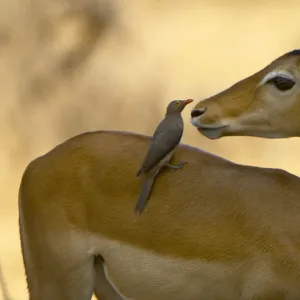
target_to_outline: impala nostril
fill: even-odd
[[[203,109],[196,109],[192,110],[191,115],[192,118],[195,118],[201,116],[206,110],[206,108],[201,108]]]

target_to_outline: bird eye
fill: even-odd
[[[176,105],[179,106],[180,102],[178,101],[176,101]]]
[[[268,84],[272,84],[272,85],[276,86],[277,89],[281,91],[286,91],[292,89],[295,84],[295,83],[292,79],[282,76],[277,76],[267,81]]]

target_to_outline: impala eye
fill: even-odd
[[[267,81],[268,84],[273,84],[278,90],[282,91],[286,91],[292,89],[295,84],[295,83],[292,79],[282,76],[277,76]]]

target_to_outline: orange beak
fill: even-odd
[[[184,106],[185,106],[190,103],[193,102],[193,99],[188,99],[183,102]]]

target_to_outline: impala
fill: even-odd
[[[170,300],[243,300],[300,299],[300,179],[283,170],[240,165],[186,145],[180,145],[174,154],[174,162],[187,161],[185,168],[176,172],[162,171],[153,189],[151,200],[144,213],[139,218],[134,212],[135,203],[139,190],[140,184],[135,175],[150,141],[149,137],[132,133],[109,131],[101,131],[81,134],[68,140],[30,163],[23,174],[19,194],[19,217],[22,250],[29,292],[31,300],[90,300],[94,292],[99,299]],[[264,69],[238,83],[227,90],[198,104],[192,112],[192,122],[201,133],[211,138],[216,138],[227,135],[253,135],[267,137],[286,137],[300,135],[300,123],[296,114],[300,113],[299,74],[300,51],[295,51],[281,57]]]

